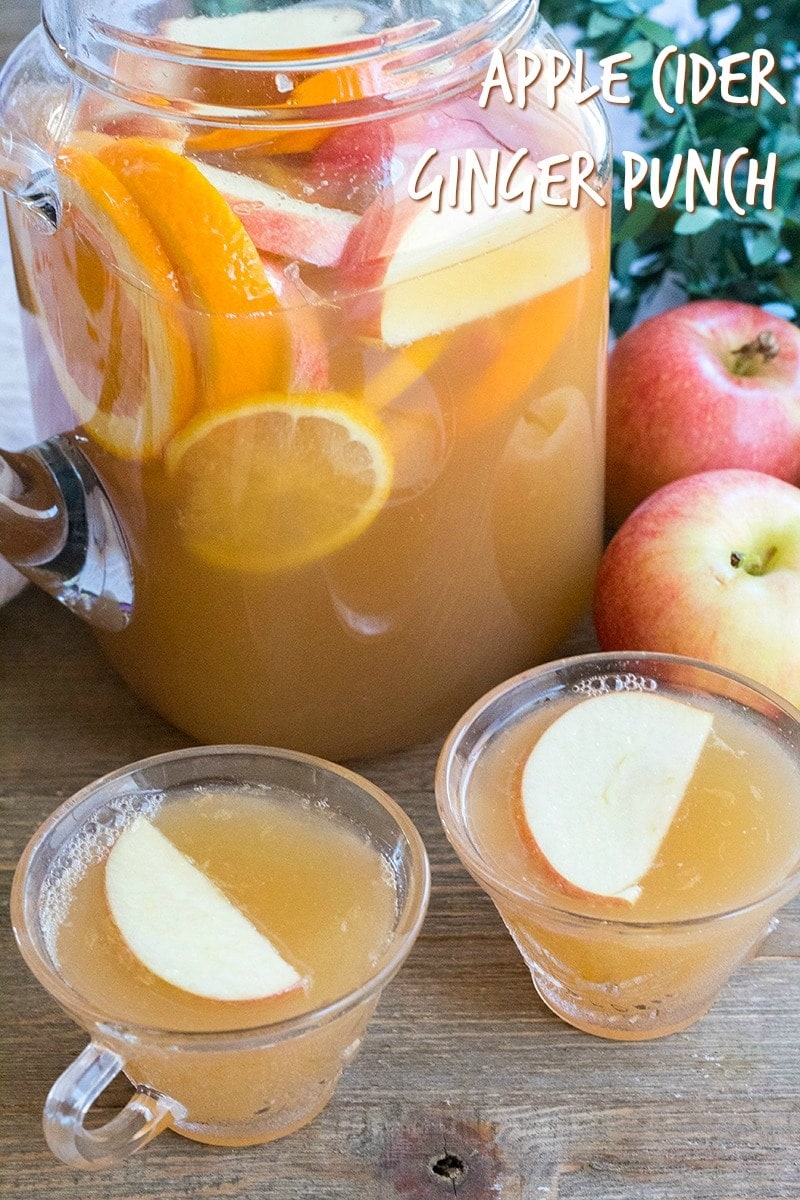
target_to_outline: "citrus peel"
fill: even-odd
[[[96,443],[122,458],[140,460],[156,456],[192,410],[194,390],[191,356],[180,311],[181,298],[170,261],[156,235],[128,190],[96,155],[78,146],[63,150],[55,161],[64,208],[62,220],[54,235],[41,234],[26,221],[22,235],[29,241],[25,254],[42,337],[56,377],[79,422]]]

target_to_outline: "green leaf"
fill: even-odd
[[[640,38],[633,41],[625,45],[624,49],[632,56],[630,61],[624,65],[629,73],[645,67],[649,67],[653,60],[654,56],[652,43],[644,39]]]
[[[620,21],[616,18],[600,12],[593,12],[590,16],[588,26],[586,32],[589,38],[595,39],[609,33],[616,33],[620,28]]]
[[[675,233],[683,236],[700,234],[720,220],[721,216],[720,210],[707,206],[698,206],[694,213],[683,212],[676,223],[675,228]]]
[[[637,199],[633,208],[626,213],[614,235],[614,242],[622,242],[638,239],[658,218],[659,212],[648,198],[642,197]]]
[[[784,270],[778,273],[778,278],[782,289],[787,298],[795,304],[800,304],[800,269],[796,268],[793,270]]]
[[[780,242],[779,238],[774,230],[759,229],[755,230],[745,228],[742,233],[744,246],[749,262],[755,266],[760,266],[772,259],[779,248]]]
[[[668,28],[646,17],[639,17],[634,24],[634,28],[642,37],[647,39],[660,49],[675,42],[674,30]]]
[[[638,252],[634,241],[626,241],[620,247],[614,258],[614,265],[615,271],[622,276],[626,277],[630,275],[632,267],[638,256]]]
[[[785,224],[785,214],[782,208],[776,207],[771,210],[763,209],[758,209],[758,218],[760,222],[779,233],[782,228]]]

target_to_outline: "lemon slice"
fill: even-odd
[[[226,569],[262,573],[287,570],[319,559],[353,541],[370,525],[388,497],[392,476],[391,454],[381,425],[366,407],[344,394],[328,393],[299,396],[267,395],[250,399],[233,409],[195,417],[169,445],[166,456],[184,536],[191,549],[209,564]]]

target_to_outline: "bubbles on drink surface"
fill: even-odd
[[[572,691],[578,694],[593,696],[623,691],[651,692],[658,690],[658,683],[652,678],[628,672],[623,674],[606,674],[592,676],[572,685]]]
[[[124,828],[141,815],[153,818],[165,800],[161,791],[135,792],[118,796],[95,812],[90,820],[86,821],[65,844],[49,869],[41,890],[39,918],[42,935],[47,951],[54,963],[58,965],[57,938],[60,927],[67,918],[75,888],[89,869],[103,861]]]
[[[285,787],[235,785],[232,780],[211,780],[168,794],[143,792],[117,798],[81,827],[61,851],[45,885],[42,921],[48,955],[69,984],[96,1007],[138,1024],[184,1030],[254,1026],[290,1018],[332,1002],[369,978],[383,961],[395,932],[407,884],[404,864],[379,837],[344,818],[330,798],[296,793]],[[226,1000],[174,986],[130,949],[109,908],[106,865],[111,848],[139,815],[144,815],[304,977],[304,986],[258,999],[236,1001],[235,1012]],[[173,905],[165,916],[169,933],[194,938],[195,931],[182,910]],[[160,921],[163,908],[156,905],[152,920]]]

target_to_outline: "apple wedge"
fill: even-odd
[[[477,195],[473,211],[445,206],[438,213],[426,202],[404,197],[393,203],[384,192],[366,211],[341,255],[340,271],[349,292],[358,293],[352,304],[353,320],[363,335],[377,337],[390,346],[400,346],[494,314],[544,294],[587,274],[591,266],[591,249],[581,212],[536,203],[530,213],[515,200],[490,204]]]
[[[157,977],[192,994],[219,1001],[240,1001],[270,998],[303,985],[303,978],[278,952],[272,944],[201,870],[144,817],[139,817],[118,837],[107,858],[105,872],[106,894],[111,914],[125,943],[142,964]]]
[[[650,692],[615,692],[592,697],[568,709],[549,726],[534,747],[523,768],[521,780],[521,815],[524,836],[529,837],[560,888],[593,896],[635,902],[641,893],[640,881],[654,863],[691,780],[712,727],[713,715],[703,709]]]
[[[441,155],[456,153],[484,143],[489,135],[474,112],[449,100],[447,104],[401,116],[377,119],[333,128],[316,149],[310,162],[302,171],[303,182],[315,193],[325,195],[328,202],[363,214],[375,197],[403,173],[407,174],[430,147],[437,147]]]
[[[207,179],[223,196],[239,218],[256,247],[262,252],[325,267],[337,265],[346,243],[358,220],[356,214],[298,199],[260,180],[218,168],[197,160],[191,160]]]
[[[367,122],[331,127],[305,166],[296,168],[298,176],[311,195],[325,196],[326,203],[354,212],[363,213],[374,200],[376,194],[391,184],[391,173],[395,148],[395,125],[399,123],[383,118],[377,118]]]
[[[233,50],[287,50],[303,47],[325,46],[348,42],[362,31],[365,21],[365,12],[350,6],[304,4],[283,6],[263,11],[253,11],[220,16],[199,15],[190,17],[178,17],[164,22],[161,27],[162,34],[174,42],[203,48]]]
[[[284,270],[284,264],[262,256],[262,263],[271,287],[283,310],[289,335],[291,365],[288,385],[290,393],[323,392],[330,388],[330,380],[328,342],[319,314],[320,302],[315,303],[313,293]]]

